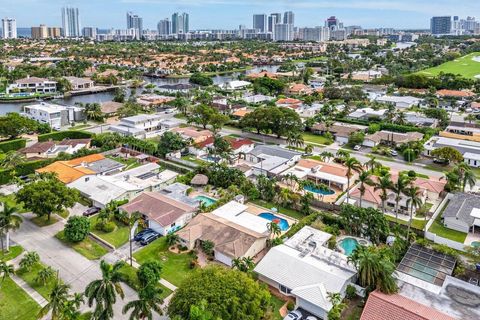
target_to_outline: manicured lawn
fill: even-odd
[[[121,272],[123,277],[124,277],[124,282],[132,288],[138,291],[140,288],[140,283],[137,276],[137,268],[130,266],[128,263],[124,265],[120,271]],[[172,292],[171,290],[159,283],[158,283],[157,287],[161,288],[162,290],[161,298],[164,299],[169,296]]]
[[[126,159],[122,157],[106,156],[106,157],[118,162],[122,163],[122,164],[126,165],[125,170],[130,169],[132,169],[141,165],[135,158],[130,158]]]
[[[32,218],[31,221],[36,225],[40,227],[43,227],[52,225],[58,222],[58,218],[57,218],[53,215],[52,214],[50,218],[48,221],[47,216],[45,216]]]
[[[17,246],[12,246],[10,247],[8,252],[5,253],[5,256],[0,249],[0,261],[9,261],[15,258],[20,255],[23,251],[23,248],[19,245],[15,245]]]
[[[40,309],[40,306],[21,288],[16,285],[14,281],[7,277],[0,287],[0,319],[5,320],[34,320],[38,318],[36,316]]]
[[[27,283],[41,295],[46,299],[49,300],[49,295],[54,285],[55,281],[55,276],[50,279],[45,285],[41,282],[34,281],[37,276],[38,272],[46,266],[40,262],[36,264],[32,267],[30,271],[25,269],[21,268],[17,270],[16,275],[23,279]]]
[[[280,314],[279,309],[284,305],[286,301],[282,300],[277,297],[273,295],[271,295],[271,299],[270,299],[273,310],[273,316],[275,320],[282,320],[283,318]]]
[[[412,222],[411,227],[415,229],[422,230],[423,230],[426,224],[427,223],[423,220],[413,219]],[[398,219],[398,223],[402,225],[408,226],[408,222],[404,220],[400,219]],[[395,222],[396,221],[395,217],[389,216],[390,215],[385,215],[385,216],[387,220]],[[427,221],[428,223],[428,220]]]
[[[287,208],[285,208],[273,203],[264,201],[262,200],[255,200],[251,202],[257,205],[261,206],[270,210],[272,207],[277,208],[278,212],[285,215],[293,218],[299,220],[305,217],[303,214],[293,209]]]
[[[28,211],[24,209],[22,204],[17,202],[14,194],[10,194],[10,195],[3,196],[5,195],[0,196],[0,202],[3,203],[8,203],[6,204],[10,207],[16,207],[18,213],[24,213]]]
[[[80,125],[76,125],[72,127],[71,127],[67,130],[79,130],[91,127],[91,125],[87,124],[82,124]]]
[[[99,259],[109,251],[107,249],[88,237],[84,240],[78,243],[72,243],[67,240],[64,235],[63,231],[56,234],[56,238],[63,242],[66,245],[70,247],[90,260],[95,260]]]
[[[445,227],[442,222],[441,219],[444,211],[448,205],[448,201],[440,212],[428,231],[437,235],[457,242],[464,243],[465,239],[466,239],[467,233],[465,233],[450,229]]]
[[[187,161],[200,165],[204,165],[208,163],[207,162],[197,158],[195,156],[191,155],[186,155],[188,156],[182,156],[181,159]]]
[[[430,68],[417,73],[422,74],[429,76],[435,76],[441,73],[448,73],[459,74],[464,77],[467,78],[475,79],[475,76],[480,75],[480,61],[472,60],[476,57],[480,57],[480,52],[475,52],[451,61],[442,64],[436,67]]]
[[[100,230],[94,229],[98,219],[96,215],[90,218],[91,223],[91,232],[103,239],[114,246],[116,248],[118,248],[129,241],[129,230],[128,226],[127,226],[122,223],[115,221],[114,222],[116,225],[116,229],[109,233]]]
[[[331,144],[332,141],[320,135],[313,134],[309,133],[304,133],[303,136],[305,142],[307,142],[317,144],[327,145]]]
[[[192,255],[188,253],[178,254],[169,252],[165,237],[163,237],[156,240],[144,248],[134,253],[134,257],[139,264],[142,264],[151,260],[156,260],[162,262],[162,277],[176,286],[179,286],[188,275],[194,271],[190,267],[190,262],[192,259]]]

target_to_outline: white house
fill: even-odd
[[[276,146],[270,145],[258,145],[246,155],[246,161],[253,164],[253,174],[258,175],[264,174],[265,175],[274,176],[279,174],[292,166],[301,159],[301,153]]]
[[[246,88],[251,85],[251,82],[239,80],[233,80],[228,82],[227,82],[220,85],[220,88],[231,91],[247,89]]]
[[[404,109],[409,108],[413,106],[418,106],[423,101],[422,99],[410,96],[393,96],[385,95],[377,98],[376,101],[394,106],[399,109]]]
[[[383,119],[385,116],[386,111],[387,113],[387,109],[374,110],[374,109],[367,107],[365,108],[358,109],[348,115],[348,118],[362,120],[367,120],[370,118],[378,118]]]
[[[327,315],[333,305],[328,298],[328,293],[339,293],[343,299],[348,285],[354,283],[356,279],[356,270],[347,260],[347,256],[329,249],[325,245],[332,235],[316,229],[306,226],[283,244],[273,247],[257,265],[254,270],[258,275],[258,279],[279,290],[282,295],[295,298],[296,308],[301,308],[322,319],[327,319]]]
[[[27,76],[29,77],[17,80],[12,84],[7,87],[6,92],[7,94],[13,91],[36,93],[44,94],[51,93],[55,93],[57,90],[57,82],[42,78]]]
[[[45,123],[49,124],[52,128],[58,130],[62,127],[67,125],[73,122],[79,121],[83,121],[85,117],[84,109],[79,107],[71,106],[64,106],[42,102],[38,104],[24,106],[24,112],[21,114],[40,123]]]
[[[73,92],[74,91],[83,90],[93,88],[95,85],[94,81],[88,78],[69,77],[65,77],[66,80],[71,84]]]
[[[434,136],[424,144],[424,154],[427,156],[431,156],[432,151],[438,148],[447,147],[451,147],[457,150],[462,154],[464,158],[464,162],[473,167],[480,167],[480,142],[466,140]]]
[[[111,130],[125,136],[132,136],[138,138],[144,138],[157,136],[163,133],[165,130],[173,128],[178,126],[179,122],[175,120],[169,119],[165,119],[165,114],[140,114],[138,115],[124,118],[120,119],[119,124],[110,126],[110,130]]]

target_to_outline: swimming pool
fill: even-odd
[[[288,221],[273,214],[268,212],[263,212],[265,213],[260,213],[259,216],[260,217],[270,221],[275,221],[279,226],[281,230],[282,231],[286,231],[290,228],[289,227]]]
[[[343,239],[339,242],[339,246],[344,250],[345,255],[350,256],[353,252],[359,245],[359,242],[354,238],[353,238],[348,237]]]
[[[315,193],[325,195],[332,195],[336,192],[330,189],[322,189],[311,186],[305,186],[304,189],[305,190]]]
[[[197,200],[198,200],[206,206],[208,207],[216,203],[218,201],[207,196],[199,195],[194,198]]]

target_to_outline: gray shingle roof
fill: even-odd
[[[472,209],[476,208],[480,208],[480,196],[471,194],[463,193],[456,193],[450,200],[447,207],[443,213],[443,217],[455,217],[465,222],[470,225],[472,225],[475,218],[471,216]]]
[[[257,145],[251,152],[252,155],[258,156],[262,154],[265,154],[270,156],[274,156],[286,159],[291,159],[296,156],[301,155],[301,153],[300,153],[282,148],[277,146],[263,145]]]

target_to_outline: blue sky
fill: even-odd
[[[190,13],[190,24],[192,29],[213,28],[224,28],[228,29],[237,28],[240,23],[251,27],[253,13],[283,12],[289,10],[294,11],[296,15],[296,26],[308,26],[323,25],[323,21],[330,15],[336,15],[347,25],[361,25],[365,27],[428,28],[430,17],[434,15],[443,15],[476,16],[480,19],[480,0],[295,0],[156,0],[0,0],[0,16],[16,17],[18,27],[28,27],[42,23],[53,26],[61,26],[60,8],[66,5],[79,7],[82,26],[87,26],[125,28],[125,11],[133,11],[143,17],[145,28],[155,28],[156,24],[160,19],[171,16],[172,11],[185,11]]]

